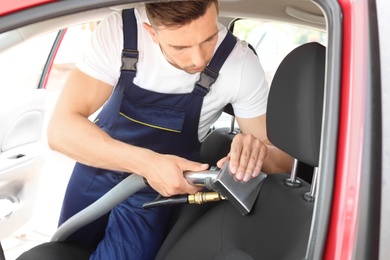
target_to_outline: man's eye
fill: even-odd
[[[175,46],[174,48],[176,51],[180,51],[185,49],[186,47]]]
[[[212,40],[216,37],[214,36],[212,37],[207,39],[205,42],[209,42],[214,41]]]

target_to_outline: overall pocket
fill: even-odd
[[[153,104],[148,104],[138,101],[127,96],[124,95],[119,114],[125,118],[135,123],[145,126],[167,131],[172,132],[181,133],[184,122],[186,113],[185,110],[175,108],[171,107]]]

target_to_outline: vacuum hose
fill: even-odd
[[[88,224],[97,219],[112,209],[130,196],[142,188],[146,186],[143,177],[136,174],[132,174],[127,177],[104,195],[92,204],[87,207],[70,218],[60,226],[52,237],[51,241],[63,241],[76,231],[85,225]]]

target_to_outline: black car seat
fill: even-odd
[[[155,259],[296,259],[303,258],[306,248],[310,226],[313,207],[313,201],[304,197],[310,192],[310,185],[302,179],[297,178],[298,185],[286,185],[291,178],[289,175],[280,173],[267,176],[250,215],[243,216],[227,201],[198,205],[187,205],[181,208],[173,218],[172,227]],[[301,46],[294,50],[283,60],[276,73],[271,86],[267,110],[267,130],[271,142],[301,162],[311,167],[318,167],[318,162],[321,130],[325,61],[325,47],[317,43],[310,43]],[[19,260],[34,259],[73,259],[77,260],[88,259],[92,249],[59,241],[44,243],[20,255]],[[223,130],[216,136],[225,147],[221,149],[220,153],[227,153],[231,140],[231,135]],[[208,142],[215,142],[214,138],[207,138],[202,149],[209,147],[215,149],[215,143],[209,146]]]
[[[213,205],[185,206],[162,246],[156,259],[193,259],[304,259],[309,236],[313,207],[313,201],[312,196],[307,196],[311,190],[310,184],[298,178],[295,183],[290,183],[291,176],[284,174],[269,174],[265,180],[251,213],[243,217],[227,200]],[[276,146],[301,162],[314,168],[318,166],[319,157],[324,87],[325,61],[325,47],[317,43],[308,43],[293,50],[281,63],[276,73],[270,89],[267,111],[267,130],[270,141]]]
[[[223,111],[231,116],[231,123],[230,127],[224,127],[212,129],[208,135],[205,138],[202,143],[200,155],[200,160],[202,163],[206,163],[214,167],[219,160],[224,157],[229,153],[230,149],[231,143],[234,137],[240,130],[235,128],[235,118],[234,114],[232,110],[231,104],[228,104]]]

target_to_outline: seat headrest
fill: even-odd
[[[325,61],[325,47],[318,43],[313,42],[302,45],[298,47],[288,54],[278,67],[271,85],[268,101],[267,110],[267,132],[269,140],[277,147],[300,161],[315,167],[318,167],[321,133],[324,89]]]

